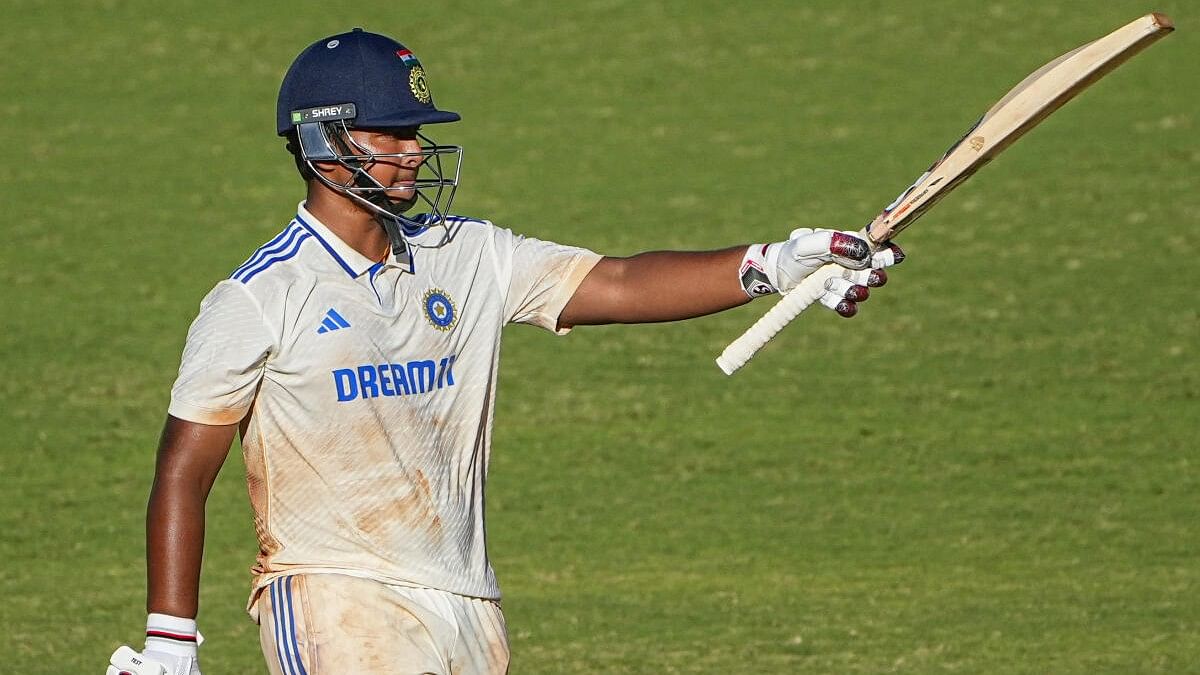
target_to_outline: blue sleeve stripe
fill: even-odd
[[[279,243],[286,237],[298,228],[298,224],[294,220],[277,235],[272,239],[258,248],[234,273],[234,274],[252,265],[263,257],[269,250],[273,246]]]
[[[269,247],[262,247],[251,260],[244,264],[230,276],[231,278],[238,279],[257,267],[263,263],[266,258],[279,252],[290,248],[298,236],[305,233],[301,227],[294,227],[287,231],[288,236],[281,241]]]
[[[264,261],[257,267],[245,273],[239,280],[244,284],[248,283],[254,277],[279,262],[287,260],[295,256],[301,250],[303,243],[311,236],[307,233],[302,233],[291,245],[287,251]]]
[[[327,251],[341,266],[351,278],[356,278],[357,274],[353,270],[337,253],[315,230],[298,215],[296,219],[307,231],[310,234],[318,240]]]
[[[264,257],[272,252],[271,247],[282,242],[285,238],[299,230],[298,225],[293,221],[282,231],[274,238],[265,244],[259,247],[250,258],[249,258],[231,274],[231,279],[259,261]]]

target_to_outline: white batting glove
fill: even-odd
[[[777,292],[787,293],[818,269],[833,262],[849,270],[879,269],[900,262],[904,254],[891,243],[873,254],[868,242],[856,233],[823,229],[800,228],[793,231],[787,241],[770,244],[756,244],[748,248],[738,272],[743,287],[752,298]]]
[[[110,656],[110,664],[106,671],[106,675],[166,675],[168,671],[166,666],[158,660],[137,652],[128,646],[122,645]]]
[[[841,275],[830,278],[825,281],[823,288],[812,291],[820,294],[815,298],[820,304],[835,311],[842,317],[851,318],[857,314],[858,304],[867,300],[870,295],[870,289],[882,286],[887,283],[887,274],[881,269],[870,269],[866,270],[844,270]],[[799,288],[794,292],[800,292]]]
[[[123,645],[112,654],[106,675],[201,675],[197,658],[180,657],[170,654],[148,650],[138,653],[131,648]]]
[[[825,306],[848,318],[857,313],[857,304],[869,298],[869,288],[883,286],[888,280],[883,268],[901,263],[905,256],[899,247],[889,241],[873,254],[867,241],[856,233],[818,229],[800,228],[792,232],[788,241],[771,244],[757,244],[748,248],[738,272],[744,291],[753,298],[777,292],[789,293],[816,270],[829,263],[835,263],[845,268],[842,274],[825,282],[824,288],[808,290]]]
[[[853,233],[821,229],[801,228],[793,231],[787,241],[770,244],[755,245],[748,248],[739,272],[743,287],[750,296],[755,297],[776,292],[787,293],[816,270],[828,263],[836,263],[849,269],[863,269],[870,266],[870,248],[867,242]]]
[[[144,650],[140,653],[127,646],[122,646],[113,653],[106,675],[201,675],[197,653],[197,646],[203,642],[203,636],[197,631],[195,620],[153,613],[148,616],[146,645]]]

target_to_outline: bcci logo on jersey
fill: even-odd
[[[450,331],[454,326],[457,320],[457,314],[456,309],[452,301],[444,291],[435,288],[428,291],[425,295],[423,301],[426,316],[433,327],[441,331]]]

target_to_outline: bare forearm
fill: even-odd
[[[750,300],[739,283],[737,271],[746,250],[746,245],[717,251],[695,252],[660,251],[643,253],[627,258],[604,258],[593,270],[563,311],[559,321],[564,325],[659,322],[685,319],[713,313],[744,304]]]
[[[204,538],[204,513],[206,494],[170,479],[164,480],[157,480],[150,496],[147,513],[147,576],[148,584],[147,611],[191,618],[196,616],[198,605],[198,590]]]

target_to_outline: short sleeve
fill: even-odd
[[[199,313],[189,330],[177,378],[172,389],[169,414],[178,418],[203,424],[220,425],[237,423],[242,419],[252,403],[269,354],[274,350],[274,340],[264,320],[261,309],[244,285],[237,281],[227,280],[217,285],[202,301]]]
[[[534,325],[561,335],[569,332],[570,327],[562,328],[557,326],[559,316],[579,285],[599,260],[601,256],[587,249],[559,244],[516,235],[507,230],[498,229],[496,233],[501,252],[509,263],[505,271],[508,284],[505,302],[505,319],[507,323],[522,323]]]

